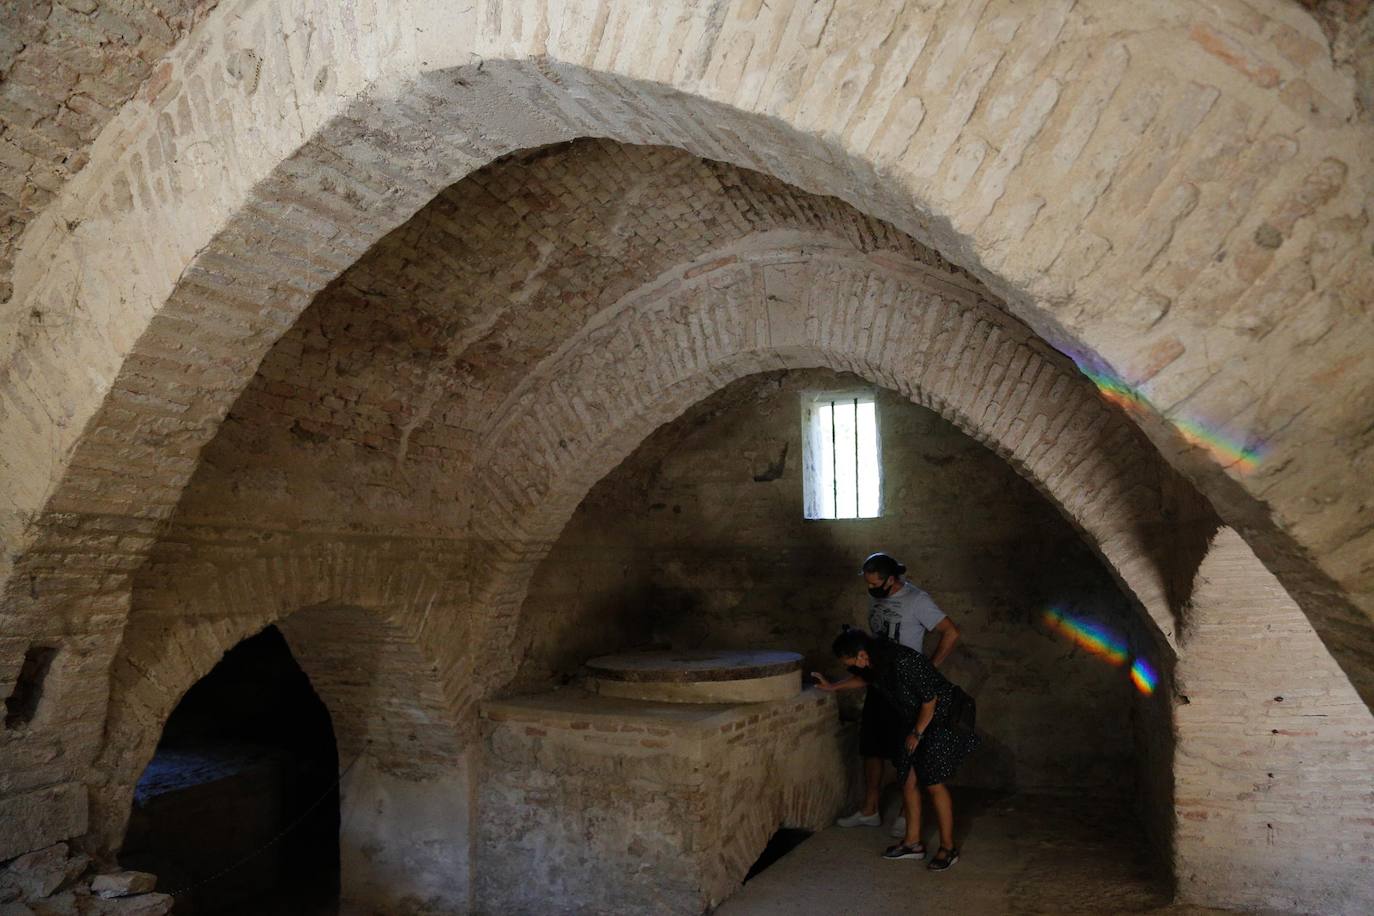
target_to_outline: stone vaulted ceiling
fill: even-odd
[[[155,66],[164,55],[222,1],[216,0],[0,0],[0,304],[9,300],[14,253],[31,218],[49,203],[66,180],[86,166],[88,147],[118,108],[139,91],[152,101],[167,87],[167,72]],[[1368,0],[1292,0],[1312,12],[1329,40],[1333,61],[1355,73],[1364,118],[1374,110],[1374,5]]]

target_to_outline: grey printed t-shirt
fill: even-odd
[[[873,634],[883,634],[919,652],[923,650],[923,643],[926,633],[934,629],[946,616],[935,603],[928,593],[908,581],[903,580],[903,586],[893,595],[882,598],[870,598],[869,625]]]

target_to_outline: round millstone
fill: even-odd
[[[725,650],[692,650],[631,653],[597,657],[585,663],[589,673],[586,688],[602,695],[666,702],[699,703],[737,703],[762,702],[795,696],[801,689],[800,673],[802,657],[795,653],[779,651]]]

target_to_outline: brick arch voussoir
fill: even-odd
[[[1179,625],[1164,581],[1159,457],[1125,418],[1104,403],[1091,383],[1011,316],[972,292],[933,279],[917,265],[874,259],[835,244],[813,247],[809,259],[782,260],[765,244],[727,259],[714,253],[654,281],[614,305],[581,336],[534,371],[493,422],[478,478],[474,538],[490,547],[493,562],[477,593],[487,615],[487,658],[508,658],[500,673],[514,663],[512,644],[525,589],[536,567],[590,488],[657,428],[734,379],[770,369],[822,366],[856,374],[934,410],[1007,461],[1049,499],[1093,546],[1169,648]],[[781,290],[803,291],[803,302],[779,302]]]
[[[430,726],[431,754],[456,753],[461,734],[458,711],[467,705],[454,694],[453,665],[437,656],[432,621],[447,615],[445,584],[420,563],[382,563],[363,551],[351,556],[340,552],[327,557],[260,557],[208,577],[169,578],[173,584],[136,597],[135,608],[111,669],[111,688],[102,748],[90,775],[90,841],[94,848],[113,853],[122,841],[137,780],[153,756],[168,718],[189,689],[215,667],[227,651],[270,625],[278,625],[331,715],[341,756],[375,750],[367,734],[369,723],[355,721],[362,704],[340,700],[358,677],[340,679],[325,668],[318,645],[332,641],[336,657],[340,640],[336,618],[367,628],[350,644],[365,653],[383,643],[401,646],[404,666],[385,673],[423,703]],[[413,762],[414,747],[385,762],[400,772]]]

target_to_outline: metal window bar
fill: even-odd
[[[855,500],[855,518],[861,517],[860,479],[859,416],[858,406],[860,402],[856,396],[853,400],[853,421],[855,468],[854,478]]]
[[[831,517],[836,519],[839,515],[838,488],[838,469],[837,462],[832,461],[831,474],[832,502],[832,510]],[[832,455],[838,455],[836,441],[835,400],[829,401],[830,409],[829,416],[832,450]]]

